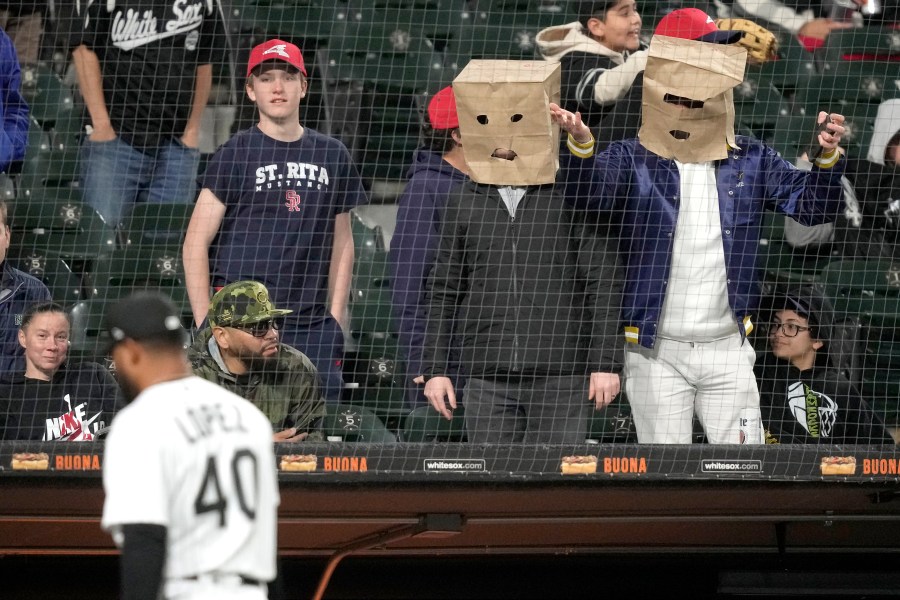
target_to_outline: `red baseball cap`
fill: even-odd
[[[668,14],[660,20],[653,34],[677,38],[701,41],[710,43],[729,44],[737,42],[743,35],[742,31],[719,30],[712,18],[700,9],[694,8],[677,9]]]
[[[304,61],[300,49],[296,45],[277,39],[273,39],[258,45],[252,49],[248,63],[247,72],[247,76],[249,77],[253,69],[263,62],[274,61],[283,61],[296,68],[307,77]]]
[[[428,105],[428,111],[429,121],[432,127],[437,130],[441,130],[454,129],[459,127],[459,122],[454,94],[451,86],[447,86],[435,94],[430,101]]]

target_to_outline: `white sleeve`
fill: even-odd
[[[735,4],[739,6],[742,12],[747,14],[750,18],[755,17],[777,24],[796,35],[801,27],[811,19],[810,15],[803,13],[798,13],[777,0],[735,0]]]
[[[121,525],[138,523],[168,526],[169,520],[166,467],[163,453],[166,447],[163,432],[145,429],[143,420],[133,413],[120,413],[113,422],[104,448],[103,481],[105,499],[101,524],[103,530],[113,532]]]
[[[607,70],[598,76],[594,86],[594,101],[602,105],[611,105],[624,97],[632,86],[637,75],[645,69],[647,61],[647,50],[641,50],[634,53],[622,64]]]

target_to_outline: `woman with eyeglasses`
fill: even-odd
[[[820,291],[814,286],[801,286],[773,299],[771,320],[767,328],[770,352],[755,367],[760,392],[762,420],[766,431],[766,442],[773,444],[821,443],[826,444],[893,444],[894,440],[856,388],[845,375],[828,360],[827,346],[831,333],[831,311]]]

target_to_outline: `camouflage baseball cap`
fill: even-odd
[[[226,327],[253,324],[264,320],[289,314],[294,311],[285,309],[275,309],[269,298],[268,289],[261,283],[256,281],[239,281],[226,285],[211,298],[208,316],[211,327]]]

